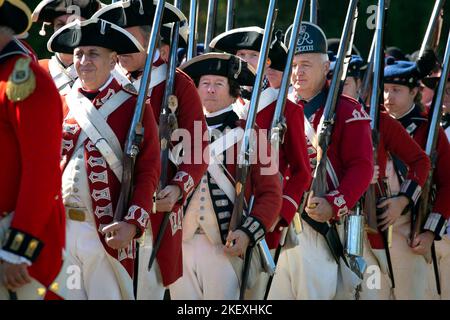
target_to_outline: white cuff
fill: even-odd
[[[25,258],[18,255],[16,255],[7,251],[3,250],[0,249],[0,259],[12,264],[20,264],[25,263],[29,266],[33,265],[32,264],[31,261]]]

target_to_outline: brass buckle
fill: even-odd
[[[69,210],[68,208],[68,215],[71,220],[83,222],[86,218],[86,214],[85,214],[84,210],[70,208]]]

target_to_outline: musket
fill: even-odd
[[[377,8],[377,24],[374,39],[375,46],[373,51],[373,58],[371,62],[372,68],[367,70],[366,73],[371,73],[373,78],[370,99],[370,109],[371,127],[373,146],[374,165],[378,163],[377,158],[377,152],[380,138],[379,129],[379,114],[380,110],[379,105],[379,100],[383,87],[382,77],[384,68],[384,44],[385,12],[385,0],[379,0]],[[367,225],[369,233],[378,233],[377,212],[377,200],[375,184],[371,184],[368,189],[365,195],[364,207],[364,211],[366,215]]]
[[[234,28],[235,10],[235,1],[233,0],[227,0],[227,5],[226,22],[226,26],[225,31],[228,31]]]
[[[120,194],[117,206],[114,215],[114,221],[121,221],[125,213],[131,197],[132,182],[132,178],[134,170],[134,165],[139,152],[139,146],[143,139],[144,135],[143,118],[145,110],[145,104],[147,97],[148,87],[150,83],[151,77],[152,62],[157,45],[165,1],[159,0],[157,6],[153,22],[149,44],[147,50],[147,56],[137,99],[135,110],[130,127],[128,132],[124,150],[124,168]]]
[[[237,156],[236,182],[235,189],[235,201],[232,216],[231,215],[229,230],[232,231],[236,230],[243,222],[246,182],[250,167],[250,157],[254,151],[251,148],[251,139],[256,117],[263,80],[264,72],[275,22],[277,13],[276,8],[276,0],[270,0],[265,25],[265,32],[263,36],[255,82],[253,88],[244,134],[239,152]],[[253,248],[249,246],[246,251],[244,261],[243,271],[240,292],[240,300],[244,299],[244,295],[248,278],[252,252]]]
[[[159,120],[160,157],[161,161],[161,173],[159,183],[159,190],[164,189],[167,185],[168,181],[169,151],[169,147],[173,130],[175,130],[177,126],[177,119],[175,113],[178,106],[178,101],[174,93],[177,59],[177,50],[178,46],[180,22],[176,21],[172,28],[170,52],[168,64],[169,68],[166,81],[165,88]],[[148,270],[149,272],[155,260],[162,242],[162,240],[168,225],[170,215],[166,212],[163,218],[162,222],[155,239],[148,265]],[[182,8],[180,0],[176,2],[176,4],[178,9]]]
[[[376,33],[375,31],[372,42],[367,61],[367,67],[363,77],[361,86],[359,92],[359,96],[361,100],[365,103],[366,103],[370,96],[372,83],[373,71],[373,58],[376,42]]]
[[[199,5],[197,0],[191,0],[190,3],[189,26],[189,33],[188,48],[186,57],[186,61],[190,60],[194,57],[196,56],[197,52],[197,35],[198,15]]]
[[[421,57],[426,49],[432,49],[435,53],[439,44],[439,40],[442,26],[442,14],[443,7],[445,3],[445,0],[436,0],[426,31],[419,53],[419,57]]]
[[[269,135],[273,152],[272,156],[276,157],[276,161],[278,165],[279,147],[283,142],[283,138],[287,127],[284,113],[285,113],[286,102],[290,81],[292,69],[292,64],[295,53],[295,45],[299,38],[301,22],[302,22],[306,1],[304,0],[298,0],[290,39],[290,45],[288,50],[286,62],[281,82],[276,105]],[[264,298],[266,301],[273,279],[273,274],[269,276],[269,281],[266,287]],[[276,266],[281,250],[281,244],[279,244],[276,250],[274,261]]]
[[[341,36],[336,63],[326,101],[323,114],[323,123],[318,136],[318,148],[317,153],[318,163],[314,171],[310,192],[310,196],[324,197],[328,190],[327,177],[327,152],[331,139],[332,130],[334,125],[335,117],[335,110],[339,95],[341,94],[343,85],[347,74],[348,64],[351,54],[354,34],[358,13],[358,0],[351,0],[348,7],[344,28]],[[309,207],[314,208],[314,204]]]
[[[145,103],[147,99],[148,89],[150,83],[152,64],[154,55],[157,45],[165,2],[164,0],[159,0],[157,6],[154,18],[149,42],[147,50],[147,56],[135,109],[130,127],[127,136],[124,149],[123,166],[123,173],[120,193],[116,209],[114,213],[114,221],[122,221],[132,196],[133,178],[135,162],[140,150],[139,147],[144,137],[144,133],[143,118],[145,110]],[[133,281],[135,297],[137,294],[137,274]],[[138,265],[138,254],[139,250],[137,244],[135,264]]]
[[[217,0],[209,0],[208,6],[208,10],[206,26],[205,37],[205,53],[211,52],[210,51],[210,49],[209,44],[214,36],[215,32],[216,23],[217,11]]]
[[[441,74],[437,88],[433,97],[431,112],[429,119],[427,142],[426,143],[425,152],[429,157],[431,161],[431,167],[421,195],[417,213],[412,221],[411,241],[422,232],[423,226],[431,210],[432,205],[431,196],[433,181],[433,175],[436,165],[436,160],[437,156],[436,149],[442,114],[442,108],[445,90],[449,71],[450,49],[450,32],[449,32],[445,51]],[[437,268],[436,257],[434,252],[434,243],[433,243],[431,255],[433,260],[436,282],[439,295],[440,294],[439,275]]]
[[[383,78],[384,66],[384,32],[386,25],[386,16],[389,4],[389,1],[379,0],[377,10],[377,25],[374,38],[376,39],[373,54],[373,69],[366,72],[372,71],[373,77],[373,82],[370,100],[370,112],[373,149],[374,164],[378,163],[377,155],[380,136],[379,129],[379,117],[380,113],[379,104],[379,100],[381,95],[384,90]],[[364,209],[367,221],[367,233],[378,233],[377,203],[376,185],[378,187],[380,198],[384,199],[391,197],[391,194],[386,194],[385,189],[380,186],[378,182],[375,184],[371,184],[365,194]],[[391,225],[387,230],[383,231],[381,235],[385,250],[391,283],[391,288],[395,288],[395,280],[393,270],[392,261],[390,253],[390,236],[394,227]]]
[[[310,22],[314,24],[318,25],[318,15],[319,7],[318,0],[310,0]]]
[[[284,114],[289,87],[292,69],[292,64],[295,53],[296,46],[294,44],[299,40],[300,26],[302,21],[305,8],[305,0],[298,0],[291,34],[290,45],[288,50],[286,62],[281,82],[276,105],[272,121],[269,135],[271,144],[273,149],[276,150],[275,157],[278,157],[279,147],[282,142],[284,134],[286,130],[286,120]]]

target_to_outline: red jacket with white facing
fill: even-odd
[[[133,195],[128,209],[124,214],[124,221],[135,225],[138,229],[137,237],[143,233],[148,224],[152,210],[153,195],[157,187],[160,173],[160,163],[158,133],[156,123],[150,106],[147,102],[143,118],[144,138],[135,165],[133,185]],[[104,235],[100,232],[103,227],[113,222],[113,216],[119,197],[121,184],[99,151],[88,138],[84,143],[85,159],[89,159],[85,164],[88,177],[101,174],[106,177],[106,182],[102,179],[89,179],[89,189],[99,237],[107,252],[121,263],[133,278],[134,249],[132,245],[125,249],[116,250],[111,248],[106,244]],[[123,150],[128,132],[135,109],[137,97],[130,92],[130,97],[108,116],[107,122],[115,134]],[[65,102],[64,108],[63,157],[60,168],[64,169],[72,155],[82,130],[76,120],[70,116],[68,107]],[[104,104],[117,92],[124,90],[116,80],[112,79],[108,85],[95,95],[91,101],[96,108],[100,108]],[[65,100],[69,99],[67,95]]]

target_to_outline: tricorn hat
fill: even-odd
[[[208,53],[195,57],[182,65],[179,68],[189,75],[193,79],[198,79],[202,76],[207,75],[216,75],[225,77],[231,80],[237,81],[242,86],[250,86],[254,85],[255,77],[255,72],[253,68],[240,58],[234,55],[226,53]]]
[[[123,0],[106,6],[95,13],[93,17],[105,20],[124,28],[139,26],[152,25],[158,1],[156,0]],[[174,6],[165,1],[165,6],[163,12],[162,24],[164,24],[186,20],[186,18],[182,12]]]
[[[264,34],[264,29],[254,26],[252,27],[248,27],[233,29],[223,33],[211,40],[209,47],[216,50],[234,54],[239,50],[247,50],[260,51]],[[282,42],[281,32],[276,32],[270,46],[268,56],[271,61],[271,67],[282,72],[284,69],[287,57],[287,49]]]
[[[23,1],[19,0],[0,0],[0,26],[5,26],[11,28],[17,36],[18,35],[24,33],[31,27],[31,12],[28,7]]]
[[[145,50],[136,39],[126,30],[107,21],[95,18],[83,21],[76,20],[55,32],[49,40],[47,46],[49,51],[72,54],[74,49],[81,46],[97,46],[109,49],[120,54],[126,54],[140,52]]]

